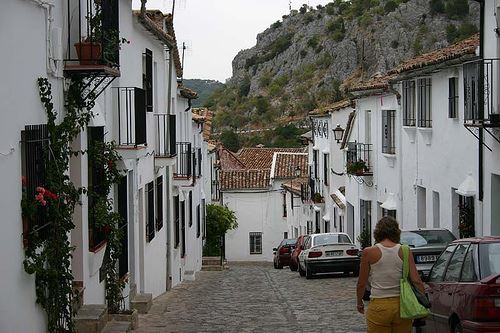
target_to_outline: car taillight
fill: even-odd
[[[309,252],[308,257],[309,258],[315,258],[320,257],[322,256],[322,252],[320,251],[312,251],[314,252]]]
[[[486,321],[497,320],[500,316],[500,298],[496,297],[479,297],[475,299],[473,307],[474,319],[479,320]]]
[[[282,247],[279,252],[281,253],[279,254],[284,254],[289,253],[289,248],[285,247]]]
[[[347,255],[353,256],[357,256],[359,252],[359,250],[357,249],[350,249],[346,250]]]

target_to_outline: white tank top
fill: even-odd
[[[393,247],[385,247],[378,243],[374,245],[380,249],[382,256],[376,263],[370,266],[371,298],[381,298],[396,297],[400,295],[400,280],[402,277],[402,270],[403,262],[399,256],[399,250],[402,245],[398,244]]]

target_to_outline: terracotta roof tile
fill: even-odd
[[[476,34],[464,40],[446,47],[418,56],[403,63],[388,72],[391,74],[396,73],[398,74],[436,64],[437,64],[469,55],[475,55],[476,50],[479,45],[479,34]]]
[[[233,153],[228,150],[224,148],[220,148],[218,152],[218,156],[219,166],[221,170],[243,169],[245,169],[245,164],[242,163]]]
[[[389,81],[397,76],[395,74],[391,74],[389,75],[380,75],[372,78],[366,81],[362,81],[354,84],[348,89],[351,92],[368,90],[381,89],[386,90],[389,86]]]
[[[237,155],[238,159],[249,169],[271,169],[273,158],[275,152],[280,152],[301,153],[305,152],[305,148],[242,148]]]
[[[295,171],[298,165],[301,171],[300,176],[308,175],[308,153],[287,153],[277,152],[275,154],[274,171],[273,178],[296,178]]]
[[[301,190],[301,185],[309,186],[309,178],[307,177],[303,177],[299,178],[295,178],[288,181],[283,184],[282,187],[286,189],[290,190],[296,193],[300,194]]]
[[[349,99],[346,99],[339,101],[332,104],[324,107],[318,108],[310,112],[309,115],[323,115],[340,110],[344,108],[351,107],[353,108],[355,106],[355,102],[353,100]]]
[[[181,84],[178,84],[178,89],[180,89],[180,93],[182,97],[189,99],[197,99],[198,97],[198,93],[195,91],[189,88],[188,88]]]
[[[193,116],[193,120],[201,122],[203,122],[203,139],[208,142],[210,141],[210,137],[212,133],[212,126],[213,112],[211,111],[207,108],[193,108],[192,110]]]
[[[270,186],[270,169],[248,169],[246,170],[221,170],[220,175],[220,189],[223,190],[252,189],[268,189]]]
[[[183,71],[180,59],[173,23],[173,18],[171,14],[164,14],[158,10],[146,10],[144,14],[140,11],[134,9],[133,14],[137,16],[140,23],[150,32],[172,50],[177,77],[182,77]],[[164,29],[163,22],[165,22],[166,32]]]

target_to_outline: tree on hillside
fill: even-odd
[[[232,130],[229,130],[225,131],[221,134],[220,139],[224,147],[228,149],[233,152],[237,152],[241,147],[239,139],[237,134]]]
[[[211,256],[220,255],[221,244],[221,238],[230,230],[236,229],[238,225],[235,213],[225,206],[223,206],[212,204],[206,206],[206,226],[207,230],[206,239],[206,243],[204,249],[204,256]]]

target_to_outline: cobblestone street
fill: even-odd
[[[297,272],[292,272],[286,267],[282,270],[273,269],[272,263],[260,264],[233,264],[225,272],[199,272],[195,282],[186,282],[156,299],[153,306],[147,315],[141,315],[139,329],[133,332],[366,332],[364,317],[355,311],[355,290],[356,278],[337,275],[318,276],[311,280],[302,279]]]

